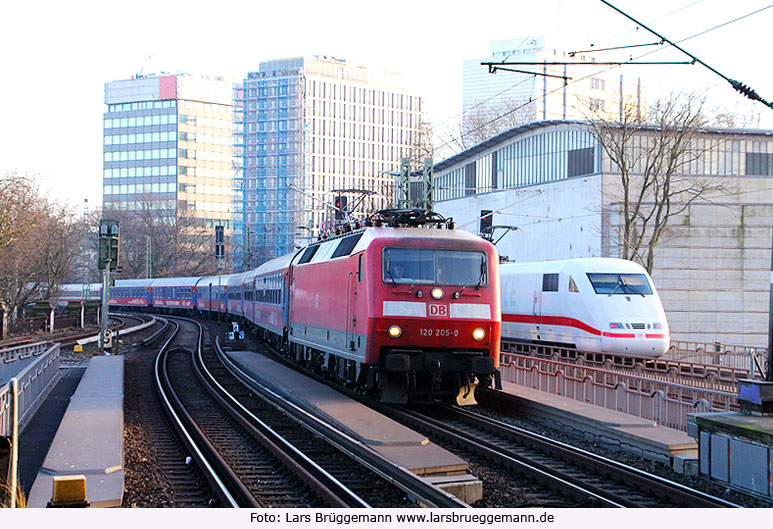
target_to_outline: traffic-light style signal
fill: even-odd
[[[216,259],[222,259],[224,256],[224,233],[222,225],[215,225],[215,255]]]
[[[348,201],[347,196],[340,195],[335,197],[334,205],[336,209],[335,210],[335,220],[345,220],[345,212]]]
[[[110,271],[114,271],[119,265],[119,250],[120,232],[119,221],[111,219],[101,219],[99,229],[98,262],[98,268],[104,271],[109,261],[109,267]]]

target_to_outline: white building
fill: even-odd
[[[766,346],[770,305],[771,243],[773,236],[773,130],[708,129],[699,138],[707,150],[687,168],[688,174],[724,185],[724,190],[707,200],[692,204],[684,213],[674,218],[656,251],[652,277],[660,293],[674,340]],[[493,211],[493,225],[518,227],[505,235],[498,244],[499,253],[517,262],[618,255],[619,199],[620,175],[583,122],[549,121],[534,123],[507,131],[435,165],[436,211],[447,217],[454,217],[457,227],[478,233],[483,212]],[[497,229],[494,235],[495,241],[505,230]]]

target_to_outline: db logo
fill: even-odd
[[[438,304],[429,304],[429,317],[448,317],[448,305]]]

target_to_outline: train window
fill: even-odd
[[[311,246],[306,249],[298,262],[300,264],[308,263],[312,258],[319,248],[321,246],[317,244],[318,245]]]
[[[486,257],[484,253],[480,252],[456,251],[451,251],[437,250],[437,284],[446,285],[471,286],[486,286],[488,278],[487,274]]]
[[[588,273],[587,275],[596,293],[599,294],[649,295],[653,293],[649,282],[645,274],[628,274],[606,273]]]
[[[579,292],[579,290],[572,276],[570,274],[569,279],[569,292]]]
[[[349,255],[354,248],[361,237],[362,233],[343,238],[339,243],[331,258]]]
[[[435,282],[436,256],[435,250],[411,248],[385,248],[383,252],[383,281],[389,283],[401,283],[405,284],[418,283],[431,284]]]
[[[542,292],[558,292],[558,282],[559,274],[543,274],[543,279]]]

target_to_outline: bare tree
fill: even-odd
[[[55,203],[40,193],[34,179],[10,173],[3,176],[0,186],[3,192],[0,196],[0,207],[2,218],[2,243],[0,247],[0,298],[6,301],[11,312],[17,314],[19,308],[37,299],[50,297],[71,272],[78,249],[77,241],[82,226],[72,220],[72,212],[68,207]]]
[[[659,100],[650,109],[647,123],[641,120],[634,104],[626,104],[621,121],[611,121],[596,113],[590,121],[590,129],[612,164],[620,173],[620,203],[621,213],[619,241],[622,258],[639,261],[648,271],[652,273],[655,250],[671,220],[684,211],[699,198],[706,198],[724,188],[704,179],[685,175],[685,167],[703,155],[707,148],[699,148],[696,140],[708,122],[704,113],[704,100],[693,94],[672,94]]]
[[[536,116],[536,103],[522,98],[509,98],[507,99],[498,99],[477,104],[465,110],[461,118],[460,127],[460,145],[465,149],[482,142],[500,133],[534,120]]]
[[[136,202],[140,205],[139,209],[131,210],[105,209],[101,217],[117,219],[120,224],[120,261],[122,269],[120,277],[125,279],[146,277],[146,266],[148,239],[150,239],[151,255],[151,277],[196,276],[214,273],[216,266],[213,256],[213,240],[214,228],[205,228],[192,213],[184,210],[178,210],[176,215],[172,203],[160,210],[158,202],[148,197],[144,197]],[[91,243],[96,247],[96,232]]]

